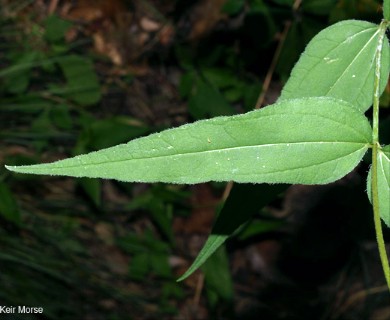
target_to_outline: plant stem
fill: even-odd
[[[374,222],[379,253],[385,277],[389,291],[390,291],[390,271],[388,259],[384,240],[383,236],[382,225],[379,209],[379,197],[378,193],[377,172],[376,174],[377,166],[377,157],[379,145],[376,143],[374,143],[372,153],[373,153],[372,164],[372,177],[371,181],[372,187],[371,186],[372,194],[372,200],[374,215]]]
[[[379,108],[380,88],[381,57],[383,44],[388,23],[384,19],[380,25],[378,42],[375,59],[375,72],[374,89],[373,112],[373,132],[372,141],[373,145],[372,154],[372,167],[371,184],[372,200],[374,216],[374,222],[377,242],[381,261],[385,277],[389,291],[390,291],[390,269],[384,240],[380,215],[378,181],[377,173],[378,167],[378,152],[381,147],[379,143]]]

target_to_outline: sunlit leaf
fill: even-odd
[[[322,184],[337,180],[352,170],[359,162],[368,148],[371,137],[371,128],[366,118],[347,103],[328,98],[306,98],[287,101],[242,115],[210,119],[168,130],[131,141],[125,144],[80,156],[51,163],[31,166],[7,167],[14,171],[24,173],[58,175],[65,175],[77,177],[96,177],[137,182],[197,183],[209,181],[229,181],[246,182]]]
[[[365,112],[372,104],[372,99],[374,91],[374,59],[378,41],[379,33],[378,25],[362,21],[349,20],[337,23],[323,30],[311,40],[295,66],[288,81],[283,90],[279,101],[294,98],[321,96],[328,96],[350,102],[359,110]],[[385,41],[382,52],[380,93],[384,91],[386,85],[390,68],[389,43]]]

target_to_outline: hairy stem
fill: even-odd
[[[371,182],[372,200],[374,215],[374,222],[380,258],[388,288],[390,291],[390,269],[384,240],[380,215],[378,181],[377,173],[378,167],[378,152],[380,148],[379,139],[379,108],[380,88],[379,90],[380,83],[381,57],[382,49],[388,22],[384,20],[380,26],[380,31],[376,53],[375,70],[374,95],[373,106],[373,132],[372,141],[373,145],[372,154],[372,169]]]

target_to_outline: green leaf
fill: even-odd
[[[172,245],[174,242],[174,237],[172,229],[172,222],[173,210],[172,206],[175,202],[180,203],[179,199],[183,199],[184,195],[175,191],[168,190],[166,185],[153,185],[151,189],[144,193],[139,195],[134,199],[129,204],[126,208],[130,210],[138,210],[140,209],[147,210],[156,224],[159,230],[170,242]]]
[[[390,0],[384,0],[383,9],[383,15],[386,20],[390,20]]]
[[[176,280],[179,282],[187,278],[192,274],[210,258],[225,242],[229,238],[230,234],[225,234],[221,235],[219,234],[215,234],[212,232],[209,236],[205,244],[190,267],[186,271],[186,272]]]
[[[101,97],[100,87],[96,73],[94,70],[91,60],[77,55],[69,55],[58,60],[58,63],[62,70],[67,81],[67,86],[66,90],[59,90],[59,94],[63,93],[63,95],[81,105],[90,105],[98,102]]]
[[[55,126],[61,129],[67,130],[71,129],[73,125],[73,121],[71,116],[70,113],[69,106],[65,104],[60,104],[53,106],[50,110],[50,117]]]
[[[299,58],[302,52],[311,39],[319,32],[323,29],[323,24],[317,19],[304,15],[301,19],[297,19],[292,22],[290,29],[287,35],[282,49],[280,54],[279,61],[276,67],[276,72],[281,75],[287,79],[294,65]]]
[[[78,181],[81,187],[96,207],[99,207],[101,204],[101,194],[102,184],[100,180],[94,179],[82,178]]]
[[[312,39],[294,68],[283,90],[279,101],[294,98],[321,96],[329,96],[349,102],[362,112],[366,111],[371,106],[374,89],[374,60],[379,34],[377,25],[362,21],[349,20],[337,23],[325,29]],[[385,41],[382,54],[380,92],[384,91],[387,81],[390,68],[389,43]]]
[[[248,84],[244,86],[243,91],[244,99],[244,107],[246,111],[250,111],[253,110],[253,106],[255,106],[260,93],[261,93],[261,88],[262,86],[260,82],[256,81],[257,82],[252,82],[252,84]]]
[[[228,301],[233,299],[234,293],[232,280],[231,275],[229,268],[229,262],[225,247],[220,247],[212,257],[204,264],[203,269],[205,276],[205,280],[207,288],[213,290],[223,299]]]
[[[321,15],[329,15],[329,13],[336,3],[336,0],[307,0],[303,1],[302,6],[303,11],[310,13]]]
[[[225,89],[234,86],[236,86],[240,83],[236,74],[227,69],[219,68],[214,68],[216,67],[212,68],[205,68],[202,72],[203,77],[210,83],[219,89]]]
[[[233,15],[237,14],[244,8],[245,2],[244,0],[228,0],[224,5],[222,8],[222,11],[227,14],[229,15]]]
[[[132,257],[132,260],[129,266],[129,276],[133,279],[141,281],[143,280],[150,270],[150,259],[149,254],[145,252],[146,253],[141,253],[137,254]]]
[[[7,168],[16,172],[37,174],[64,175],[79,177],[96,177],[136,182],[197,183],[209,181],[229,181],[259,183],[284,183],[325,184],[341,178],[353,169],[361,159],[369,146],[372,131],[367,119],[347,103],[328,98],[306,98],[287,101],[242,115],[227,117],[222,117],[201,121],[134,140],[129,143],[48,164]]]
[[[285,185],[271,185],[259,184],[255,185],[243,184],[235,184],[232,189],[229,196],[219,214],[211,233],[202,249],[192,264],[188,269],[177,281],[181,281],[188,277],[202,265],[231,235],[247,222],[251,219],[250,218],[264,206],[276,198],[278,195],[288,187]],[[243,203],[245,203],[245,209],[242,208]]]
[[[0,182],[0,215],[4,217],[6,220],[19,224],[21,223],[21,218],[19,209],[17,205],[17,203],[12,193],[6,184],[2,182]]]
[[[59,41],[64,40],[66,31],[73,25],[70,21],[64,20],[59,17],[55,15],[49,15],[45,21],[45,38],[50,42],[55,42]]]
[[[39,57],[39,53],[35,51],[26,52],[14,62],[14,64],[9,67],[2,70],[0,77],[4,77],[4,83],[5,87],[10,93],[15,94],[20,94],[27,90],[30,82],[31,74],[31,70]]]
[[[389,228],[390,226],[390,145],[382,148],[378,153],[377,160],[378,158],[378,169],[377,176],[378,182],[379,204],[379,209],[380,215],[382,219]],[[372,197],[371,192],[371,182],[372,168],[371,168],[368,175],[367,184],[367,192],[370,202]]]
[[[220,92],[220,91],[209,84],[199,79],[196,86],[196,91],[193,96],[189,100],[188,105],[190,114],[196,119],[198,119],[223,115],[231,115],[235,113],[232,108]]]
[[[179,85],[178,89],[181,97],[184,98],[188,97],[191,93],[192,89],[194,85],[195,79],[195,75],[193,71],[188,71],[181,76]]]
[[[294,5],[294,0],[273,0],[274,2],[278,4],[287,6],[292,7],[293,3]]]
[[[123,143],[129,140],[140,136],[144,134],[148,131],[148,128],[139,123],[133,119],[128,117],[113,117],[108,119],[100,120],[94,120],[88,128],[88,147],[94,150],[102,149],[113,146],[120,143]]]
[[[334,23],[339,21],[351,19],[360,19],[376,21],[380,16],[378,13],[378,8],[380,0],[370,1],[372,0],[349,0],[345,1],[339,1],[330,12],[329,19],[330,23]]]
[[[255,236],[257,236],[263,233],[277,230],[278,229],[282,226],[284,222],[279,220],[273,221],[263,220],[259,220],[261,221],[254,221],[240,231],[238,238],[241,242]]]
[[[132,254],[132,258],[129,267],[129,276],[134,279],[141,280],[151,272],[156,275],[168,278],[172,277],[171,269],[168,262],[168,248],[167,244],[155,238],[154,234],[149,230],[147,229],[144,235],[129,234],[129,235],[118,240],[118,245],[124,250]]]

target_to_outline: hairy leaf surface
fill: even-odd
[[[375,55],[379,34],[379,29],[378,25],[363,21],[347,20],[335,24],[325,29],[315,36],[308,45],[295,66],[280,96],[279,101],[294,98],[321,96],[329,96],[349,102],[362,112],[366,111],[372,104],[372,99],[374,91]],[[384,91],[387,81],[390,68],[389,42],[385,41],[382,50],[380,93]]]
[[[208,181],[229,181],[246,182],[322,184],[337,180],[352,170],[361,159],[368,147],[372,130],[366,118],[345,102],[327,98],[307,98],[287,101],[242,115],[215,118],[201,121],[134,140],[128,143],[80,156],[51,163],[30,166],[8,167],[8,169],[23,173],[58,175],[65,175],[77,177],[96,177],[138,182],[197,183]]]
[[[379,208],[380,215],[382,219],[389,228],[390,226],[390,144],[380,150],[377,157],[378,165],[378,170],[377,174],[378,184]],[[372,197],[371,192],[371,182],[372,168],[371,168],[368,176],[367,183],[367,192],[371,202]]]

